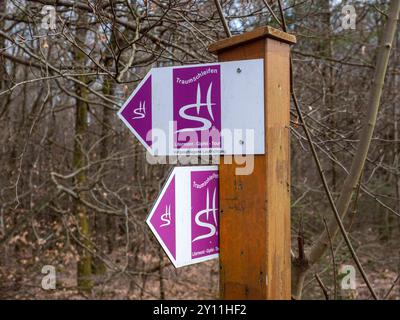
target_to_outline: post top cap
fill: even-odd
[[[207,49],[212,53],[216,53],[231,47],[237,46],[243,43],[262,38],[270,38],[274,39],[290,44],[296,44],[296,38],[295,36],[277,29],[273,28],[269,26],[264,26],[255,29],[251,31],[236,35],[229,38],[223,39],[212,44]]]

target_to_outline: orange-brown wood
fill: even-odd
[[[236,46],[241,46],[248,42],[255,41],[259,39],[265,39],[266,37],[290,44],[296,44],[296,38],[295,36],[269,26],[263,26],[248,32],[228,38],[222,40],[214,43],[209,46],[209,51],[215,53],[223,51],[221,50],[226,50]]]
[[[288,43],[265,34],[261,37],[242,36],[244,42],[229,46],[215,45],[211,48],[220,48],[216,52],[220,61],[227,61],[260,58],[264,59],[265,128],[266,154],[254,156],[254,172],[250,175],[236,175],[235,170],[241,165],[231,164],[224,164],[224,156],[221,157],[220,172],[220,286],[221,298],[228,299],[291,299],[290,250],[290,187],[289,118],[290,98],[289,59],[290,47]],[[247,112],[251,112],[251,106],[243,106],[248,108]]]

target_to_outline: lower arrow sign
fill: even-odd
[[[219,187],[218,166],[195,166],[193,167],[175,167],[167,180],[146,221],[148,225],[175,267],[179,267],[217,258],[219,253]]]

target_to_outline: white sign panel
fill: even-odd
[[[264,71],[262,59],[216,63],[151,69],[117,114],[120,118],[148,150],[153,155],[202,154],[261,154],[265,152],[264,145]]]

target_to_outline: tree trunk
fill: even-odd
[[[394,152],[393,161],[393,167],[400,168],[400,146],[399,141],[400,137],[399,130],[400,110],[399,106],[394,103],[393,104],[394,134],[393,138],[395,142],[394,147],[393,154]],[[395,176],[395,207],[397,212],[400,212],[400,173],[397,172]],[[395,60],[395,65],[399,66],[400,60],[400,56],[399,52],[400,48],[400,37],[398,33],[397,33],[395,45],[394,50],[395,54],[394,58]],[[397,90],[400,84],[399,79],[400,78],[398,73],[395,73],[394,76],[393,86],[394,90]],[[398,254],[398,272],[400,275],[400,248]],[[397,219],[398,232],[400,232],[400,219]],[[399,287],[399,294],[400,292],[400,285]]]
[[[78,288],[81,292],[90,293],[92,289],[92,258],[91,251],[92,246],[89,217],[86,206],[82,203],[81,199],[87,198],[87,191],[78,191],[79,198],[74,200],[74,207],[78,225],[79,252],[80,256],[77,268],[77,278]],[[82,99],[76,99],[74,147],[73,156],[73,169],[76,171],[87,165],[85,151],[88,117],[88,104],[84,100],[88,100],[88,91],[85,86],[76,84],[76,95]],[[75,186],[78,190],[82,190],[86,183],[86,170],[81,170],[75,177]],[[74,48],[75,60],[78,66],[84,66],[86,58],[85,54],[76,47]],[[76,41],[81,48],[86,38],[86,29],[78,26],[76,37]],[[87,15],[79,13],[79,21],[87,21]],[[79,80],[84,83],[88,83],[85,76],[78,76]]]

